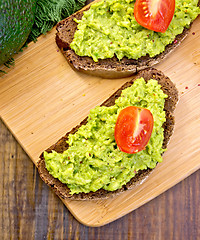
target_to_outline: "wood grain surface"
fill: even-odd
[[[55,28],[45,36],[40,37],[36,43],[31,43],[27,49],[22,53],[18,54],[15,59],[16,63],[1,79],[0,84],[0,114],[3,120],[9,128],[28,155],[36,165],[40,154],[47,148],[54,143],[73,127],[77,125],[89,113],[90,109],[100,104],[125,82],[132,78],[110,80],[93,77],[85,74],[78,73],[72,70],[59,50],[55,42]],[[199,159],[200,151],[200,136],[198,132],[200,115],[200,110],[199,106],[200,98],[199,87],[200,63],[200,17],[194,23],[188,36],[181,45],[171,55],[156,66],[156,67],[170,77],[177,87],[179,91],[180,99],[175,112],[175,130],[167,150],[164,155],[162,163],[157,166],[155,170],[143,184],[112,199],[93,201],[73,201],[68,199],[62,200],[75,217],[82,223],[88,226],[101,226],[117,219],[146,203],[176,184],[200,168],[200,163]]]
[[[60,200],[43,182],[38,175],[37,170],[31,159],[29,158],[4,124],[0,120],[0,220],[0,239],[5,240],[11,239],[14,240],[34,240],[51,239],[60,240],[65,239],[96,240],[178,240],[195,240],[200,239],[200,230],[199,226],[200,222],[200,170],[199,170],[175,186],[136,210],[113,222],[104,226],[96,228],[84,226],[75,219]]]

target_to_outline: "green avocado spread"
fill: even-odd
[[[165,121],[165,116],[164,105],[167,95],[163,93],[161,87],[156,80],[151,79],[146,83],[143,78],[139,78],[129,87],[123,90],[120,97],[115,101],[115,105],[108,107],[102,106],[98,106],[91,110],[86,125],[82,125],[75,134],[70,134],[68,140],[69,148],[61,154],[54,151],[48,153],[44,151],[44,157],[47,169],[51,175],[67,185],[71,189],[71,194],[83,192],[87,193],[91,191],[96,191],[102,188],[109,191],[113,191],[120,188],[130,180],[139,170],[143,170],[149,168],[155,168],[157,163],[162,161],[162,154],[164,150],[162,147],[163,141],[163,130],[162,126]],[[153,115],[154,121],[154,125],[151,137],[145,149],[135,154],[130,154],[120,151],[117,146],[114,136],[114,131],[115,125],[119,112],[127,106],[137,106],[149,109]]]
[[[70,46],[78,56],[88,56],[93,58],[96,62],[100,59],[112,58],[115,54],[120,61],[124,56],[130,59],[137,59],[143,56],[149,55],[151,58],[159,54],[165,50],[165,46],[173,42],[178,34],[182,33],[184,28],[189,26],[192,21],[200,14],[200,9],[198,6],[198,0],[176,0],[175,11],[173,18],[166,32],[162,33],[156,32],[146,29],[137,23],[134,17],[134,4],[135,0],[102,0],[99,2],[92,4],[89,10],[84,12],[84,14],[81,20],[74,19],[78,24],[78,29],[75,33],[74,38]]]

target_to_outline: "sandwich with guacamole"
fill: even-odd
[[[129,76],[138,71],[154,65],[158,63],[172,52],[186,37],[192,23],[200,13],[199,0],[160,0],[156,1],[152,0],[101,0],[90,5],[58,23],[57,27],[56,42],[61,51],[73,69],[92,75],[108,78],[120,78]]]
[[[162,72],[152,68],[150,68],[140,71],[134,75],[132,80],[123,85],[104,102],[100,105],[91,110],[89,115],[77,126],[41,154],[38,164],[39,173],[43,181],[49,185],[59,197],[78,200],[105,199],[131,189],[135,186],[142,183],[162,160],[162,157],[167,148],[167,145],[174,129],[174,112],[178,99],[178,92],[173,82],[166,76]]]

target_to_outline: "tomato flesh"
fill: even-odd
[[[153,116],[149,110],[144,108],[140,108],[135,106],[130,106],[121,110],[118,116],[115,127],[115,139],[119,149],[124,152],[133,154],[138,152],[144,149],[148,143],[152,133],[154,119],[153,121]]]
[[[158,32],[165,32],[167,29],[173,17],[175,9],[175,0],[136,0],[134,7],[134,15],[137,22],[144,27],[151,30]]]

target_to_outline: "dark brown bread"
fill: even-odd
[[[92,58],[84,56],[84,57],[79,56],[70,48],[70,44],[73,40],[74,34],[77,29],[77,23],[72,19],[76,18],[80,20],[83,14],[83,10],[85,11],[89,9],[89,7],[79,11],[67,18],[59,22],[57,25],[56,43],[72,68],[81,72],[87,73],[88,74],[105,78],[119,78],[126,77],[130,76],[138,71],[154,65],[158,63],[163,59],[169,55],[185,38],[188,35],[189,29],[185,28],[182,34],[177,35],[176,38],[172,44],[167,45],[164,52],[152,58],[147,55],[136,60],[132,59],[129,59],[125,57],[120,61],[115,57],[108,59],[101,59],[97,62],[94,62]]]
[[[142,77],[147,81],[152,78],[157,80],[161,86],[163,91],[169,96],[165,101],[165,105],[164,109],[166,112],[166,117],[167,119],[163,126],[164,130],[164,137],[163,148],[166,148],[170,138],[173,132],[174,126],[174,118],[173,113],[175,109],[178,99],[178,92],[175,86],[168,77],[165,76],[162,72],[155,69],[150,68],[142,71],[135,75],[131,81],[127,82],[110,97],[100,106],[109,106],[114,105],[116,99],[121,95],[121,91],[126,88],[132,85],[135,79]],[[152,171],[152,169],[149,169],[141,171],[125,185],[121,189],[111,192],[101,189],[95,192],[74,194],[75,195],[70,195],[70,191],[66,184],[61,183],[58,179],[56,179],[51,175],[49,173],[45,166],[45,162],[42,153],[40,159],[38,163],[38,167],[39,173],[44,182],[48,184],[55,192],[59,196],[63,198],[68,198],[77,200],[100,199],[107,198],[118,194],[132,188],[137,185],[141,184],[149,175]],[[66,142],[70,133],[75,133],[81,125],[86,124],[88,118],[85,118],[80,124],[74,128],[63,137],[56,143],[46,150],[48,153],[54,150],[61,153],[67,149],[68,145]]]

